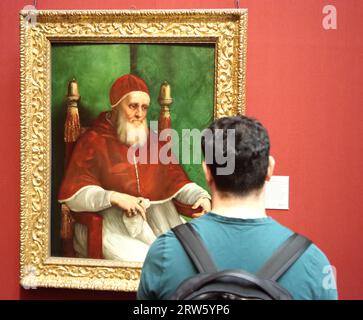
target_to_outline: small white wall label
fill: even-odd
[[[269,182],[267,182],[266,187],[265,203],[266,209],[270,209],[289,210],[289,176],[272,176]]]

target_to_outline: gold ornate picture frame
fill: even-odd
[[[53,256],[51,252],[51,214],[52,153],[52,46],[58,44],[86,44],[91,43],[114,44],[122,43],[133,44],[207,44],[214,47],[214,118],[245,113],[246,97],[245,86],[246,72],[247,20],[247,9],[232,9],[228,10],[181,10],[159,11],[155,10],[127,11],[20,11],[21,113],[21,254],[20,282],[24,288],[45,287],[125,291],[137,291],[142,264],[99,259],[70,258]]]

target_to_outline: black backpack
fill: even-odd
[[[291,300],[293,299],[290,293],[276,282],[305,251],[312,242],[308,239],[296,233],[289,237],[277,250],[273,255],[255,275],[243,270],[236,269],[218,270],[199,236],[195,231],[190,223],[186,223],[178,226],[172,229],[178,239],[199,273],[183,281],[171,297],[172,300]]]

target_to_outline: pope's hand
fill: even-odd
[[[194,218],[197,218],[203,215],[211,210],[211,203],[210,199],[203,197],[204,198],[200,198],[193,204],[192,209],[195,209],[199,207],[200,206],[202,207],[202,211],[201,212],[192,214],[193,219]]]
[[[145,221],[146,219],[146,210],[143,199],[126,194],[117,192],[112,192],[110,199],[111,204],[125,211],[125,213],[127,217],[132,217],[136,215],[136,214],[140,214],[143,218]]]

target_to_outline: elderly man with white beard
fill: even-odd
[[[140,153],[144,151],[148,152],[156,141],[158,150],[166,143],[158,141],[157,134],[148,128],[146,118],[150,102],[149,90],[144,80],[134,75],[128,74],[117,79],[112,86],[110,92],[111,111],[101,113],[90,128],[78,139],[64,177],[58,198],[59,202],[64,203],[74,212],[100,212],[103,216],[103,255],[105,259],[133,262],[143,262],[151,243],[161,234],[183,222],[173,203],[173,199],[196,208],[201,207],[201,211],[192,216],[197,217],[210,210],[210,196],[203,188],[190,181],[180,165],[174,162],[167,164],[146,162],[128,161],[128,148],[137,146]],[[87,230],[85,226],[76,223],[75,228],[74,247],[78,257],[87,257]]]

